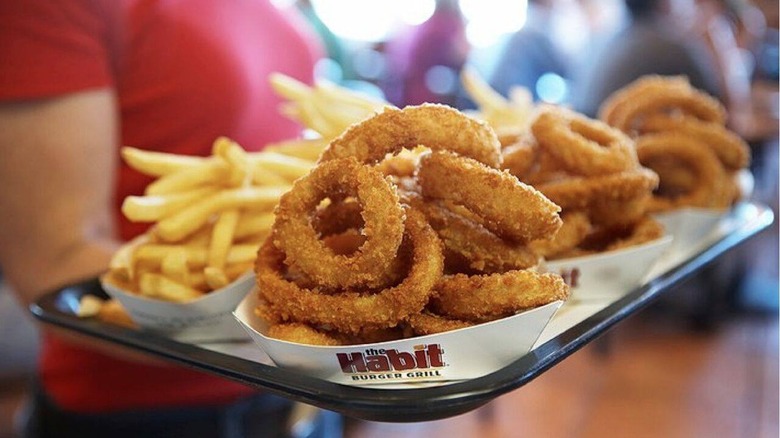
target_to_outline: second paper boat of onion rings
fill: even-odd
[[[265,335],[267,325],[252,313],[257,304],[257,293],[249,293],[233,314],[257,345],[262,348],[277,366],[297,371],[303,374],[341,384],[362,386],[367,385],[378,388],[398,388],[399,384],[444,383],[476,378],[489,374],[506,366],[528,353],[563,301],[557,301],[502,319],[466,328],[443,333],[378,343],[341,346],[318,346],[299,344],[271,338]]]
[[[639,245],[598,254],[551,261],[546,262],[543,269],[549,272],[558,273],[566,279],[571,288],[571,298],[572,302],[581,301],[613,301],[620,298],[644,283],[648,274],[652,271],[657,262],[665,255],[671,246],[674,239],[673,235],[667,234],[659,238]]]

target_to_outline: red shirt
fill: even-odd
[[[121,118],[121,145],[193,155],[209,155],[213,141],[222,134],[232,138],[249,150],[258,150],[267,143],[297,136],[301,127],[277,113],[280,99],[270,88],[267,77],[276,70],[311,84],[314,64],[320,50],[297,17],[288,17],[264,0],[11,0],[0,3],[0,100],[46,98],[89,89],[112,87],[116,92]],[[221,403],[253,392],[250,388],[212,376],[174,366],[149,367],[118,360],[49,336],[44,339],[41,360],[41,377],[45,389],[63,409],[94,412],[162,406]],[[118,209],[126,195],[141,194],[149,180],[121,163],[116,186],[116,214],[122,239],[130,239],[146,228],[124,220]]]

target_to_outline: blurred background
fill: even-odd
[[[316,77],[379,97],[399,106],[439,101],[465,110],[474,106],[462,90],[459,75],[465,67],[473,68],[495,89],[505,96],[513,86],[526,87],[535,101],[567,105],[592,117],[605,96],[643,74],[686,74],[694,85],[720,98],[732,113],[731,127],[752,145],[755,186],[751,199],[769,206],[778,213],[778,2],[737,0],[391,0],[275,0],[278,8],[296,8],[323,43],[328,56],[317,63]],[[612,330],[605,338],[579,352],[534,382],[478,411],[449,420],[408,425],[349,422],[349,436],[444,436],[449,434],[490,436],[535,435],[552,436],[778,436],[778,231],[777,220],[769,229],[724,257],[641,314]],[[37,358],[37,332],[30,318],[5,289],[0,287],[0,437],[11,437],[12,418],[26,395],[26,382]]]

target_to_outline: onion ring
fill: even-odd
[[[413,208],[422,212],[442,241],[445,251],[445,260],[447,267],[454,264],[467,267],[478,272],[487,273],[502,272],[508,270],[529,268],[538,265],[539,257],[526,246],[511,243],[503,240],[479,224],[450,210],[439,201],[424,201],[418,197],[411,197],[410,204]]]
[[[685,80],[686,86],[682,86],[681,78],[675,77],[667,82],[663,77],[650,77],[645,80],[653,81],[653,85],[631,83],[613,98],[609,98],[604,103],[600,118],[608,124],[626,133],[632,133],[641,126],[642,119],[652,114],[664,112],[680,113],[691,116],[703,121],[725,125],[727,116],[724,106],[711,96],[690,86]]]
[[[662,224],[651,217],[647,216],[631,226],[631,231],[628,236],[615,240],[606,247],[605,251],[611,251],[643,244],[663,237],[665,230]]]
[[[346,333],[358,334],[367,328],[387,328],[396,326],[399,321],[423,309],[433,292],[433,287],[441,276],[443,269],[443,257],[441,244],[436,234],[419,211],[408,210],[405,225],[405,234],[412,247],[412,262],[408,275],[397,286],[385,289],[377,293],[367,293],[351,290],[330,294],[324,293],[318,288],[303,288],[283,277],[284,253],[275,247],[269,238],[259,250],[255,268],[259,293],[280,316],[283,321],[305,322],[317,325],[325,325]]]
[[[352,126],[329,144],[320,157],[320,163],[343,157],[354,157],[359,161],[366,164],[375,164],[385,159],[387,155],[394,155],[405,149],[413,149],[419,145],[423,145],[433,150],[450,150],[463,156],[467,156],[494,168],[501,164],[500,143],[494,131],[485,123],[472,118],[453,108],[439,104],[423,104],[418,106],[408,106],[401,110],[390,107],[370,118]]]
[[[531,125],[531,129],[540,146],[556,157],[566,170],[579,175],[594,176],[628,170],[637,166],[638,162],[633,145],[633,141],[623,133],[600,121],[591,119],[564,108],[549,107],[539,113]]]
[[[281,197],[275,212],[276,216],[272,234],[273,242],[287,257],[287,264],[296,266],[320,285],[331,287],[369,287],[380,284],[380,280],[391,265],[400,244],[403,233],[404,212],[398,201],[398,196],[393,186],[375,169],[362,165],[352,158],[347,158],[324,163],[313,169],[308,175],[296,180],[291,190]],[[363,206],[364,227],[362,232],[367,237],[366,242],[351,256],[337,255],[321,241],[310,220],[311,213],[328,193],[342,194],[346,191],[352,191]]]
[[[536,240],[529,243],[530,249],[540,256],[549,260],[554,259],[558,255],[577,247],[587,236],[591,232],[592,226],[587,214],[581,211],[564,212],[561,217],[563,222],[562,226],[551,239]]]
[[[634,170],[589,178],[577,177],[540,184],[534,186],[553,202],[565,210],[582,210],[588,208],[599,200],[611,199],[616,201],[633,199],[645,193],[652,192],[658,185],[659,180],[657,174],[651,170],[640,167]]]
[[[340,201],[331,199],[331,202],[326,205],[317,208],[312,218],[312,227],[323,236],[327,236],[342,233],[350,229],[361,229],[365,224],[362,215],[363,208],[358,200],[354,198],[347,198]]]
[[[674,196],[667,196],[663,193],[656,193],[650,201],[649,210],[652,212],[663,211],[682,206],[691,206],[705,208],[726,208],[731,204],[732,197],[728,196],[729,190],[728,177],[722,165],[713,152],[698,140],[694,138],[683,134],[671,132],[646,135],[641,137],[637,140],[637,150],[640,160],[645,166],[653,168],[656,159],[667,160],[672,158],[687,166],[696,176],[697,184],[691,191]]]
[[[535,165],[538,151],[538,146],[535,139],[530,135],[523,135],[516,142],[502,149],[503,162],[502,163],[502,169],[508,170],[512,174],[522,181],[524,177],[528,174]]]
[[[552,234],[561,226],[561,220],[558,214],[560,208],[532,187],[521,182],[509,173],[490,168],[472,159],[441,151],[435,151],[422,157],[418,169],[417,176],[423,195],[428,198],[449,200],[467,208],[480,218],[483,226],[498,235],[518,243],[522,243]],[[493,202],[496,198],[502,202]]]
[[[656,133],[670,131],[683,132],[700,140],[707,146],[711,148],[727,170],[738,170],[748,166],[751,159],[751,150],[744,140],[721,125],[714,123],[704,122],[691,117],[679,116],[673,116],[665,114],[654,114],[643,119],[640,129],[640,134]]]
[[[435,285],[435,294],[429,305],[434,312],[453,318],[471,321],[482,321],[504,317],[524,309],[541,306],[557,300],[565,300],[569,295],[569,287],[559,275],[548,273],[539,273],[532,270],[516,270],[503,273],[470,276],[462,274],[446,275]]]
[[[476,323],[468,321],[454,319],[432,313],[425,311],[412,315],[406,320],[415,335],[421,336],[435,334],[469,327],[475,325]]]
[[[316,329],[306,324],[300,323],[283,323],[269,326],[265,334],[269,337],[293,343],[322,346],[336,346],[343,345],[343,342],[327,333]]]

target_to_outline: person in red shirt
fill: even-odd
[[[72,0],[11,0],[0,2],[0,144],[0,264],[5,277],[25,304],[60,286],[94,276],[105,270],[117,245],[144,231],[144,227],[124,220],[118,209],[125,196],[142,193],[149,180],[128,168],[118,157],[120,145],[182,154],[209,155],[213,141],[224,134],[250,150],[259,150],[267,143],[297,136],[302,128],[278,113],[279,98],[272,90],[266,77],[276,70],[311,84],[314,64],[322,50],[297,17],[289,16],[266,0]],[[188,436],[222,436],[248,423],[234,412],[248,411],[256,423],[261,417],[282,418],[290,403],[219,378],[145,358],[130,357],[128,352],[44,328],[37,401],[32,422],[40,436]]]

